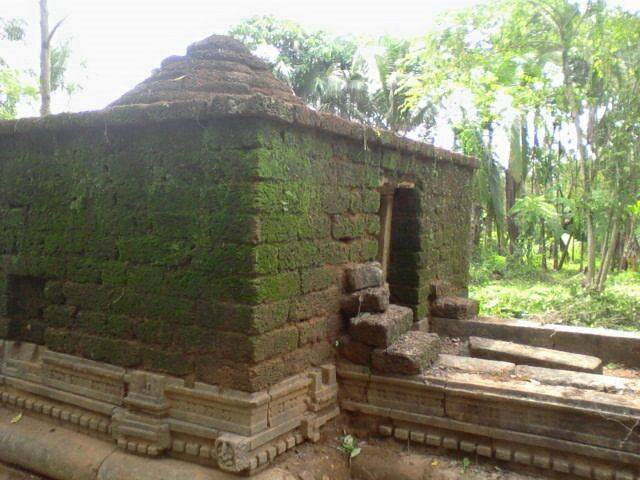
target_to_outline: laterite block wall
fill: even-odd
[[[247,391],[257,391],[332,357],[334,340],[342,327],[339,305],[343,265],[377,258],[380,197],[376,188],[387,181],[412,180],[417,187],[396,202],[390,281],[395,302],[413,306],[419,317],[425,314],[430,279],[443,278],[464,289],[467,282],[471,169],[453,163],[363,143],[321,132],[259,119],[227,118],[207,121],[151,122],[145,125],[96,128],[47,128],[0,136],[0,337],[46,344],[50,349],[124,366],[142,368]]]

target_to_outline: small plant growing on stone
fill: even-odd
[[[462,469],[463,473],[466,473],[469,468],[471,467],[472,463],[470,459],[466,457],[464,457],[462,461]]]
[[[361,453],[361,449],[357,445],[357,440],[351,435],[347,435],[342,438],[342,443],[339,448],[341,451],[347,455],[350,461],[354,458]]]

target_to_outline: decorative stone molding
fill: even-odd
[[[191,386],[181,379],[137,370],[130,370],[51,351],[44,347],[24,342],[2,341],[0,345],[0,399],[7,407],[18,409],[29,415],[47,417],[51,420],[65,423],[89,435],[112,439],[119,448],[136,454],[154,457],[167,455],[210,465],[233,473],[252,473],[267,465],[280,454],[307,440],[319,440],[319,428],[338,414],[336,373],[334,365],[327,365],[293,376],[261,392],[247,393],[197,382]]]
[[[429,447],[441,448],[504,462],[511,462],[526,466],[530,466],[559,473],[572,474],[578,477],[597,480],[601,479],[634,480],[640,477],[636,477],[630,469],[620,468],[604,464],[595,464],[587,458],[579,458],[552,450],[534,449],[513,443],[505,443],[495,442],[489,438],[475,437],[467,435],[461,436],[455,432],[449,432],[441,430],[404,428],[386,424],[380,424],[378,428],[378,434],[384,437],[392,437],[404,443],[424,444]]]
[[[514,375],[479,373],[460,373],[443,369],[433,369],[420,376],[408,377],[371,374],[367,369],[345,362],[338,365],[340,388],[340,405],[343,410],[374,417],[379,422],[378,433],[405,442],[409,441],[486,457],[575,475],[583,478],[640,479],[640,432],[636,429],[640,418],[640,404],[637,391],[611,394],[593,390],[529,382]]]

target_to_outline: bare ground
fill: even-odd
[[[403,444],[394,440],[366,437],[366,425],[348,424],[345,416],[324,428],[322,440],[316,444],[306,443],[286,453],[277,460],[276,464],[297,476],[301,480],[498,480],[538,480],[549,477],[541,477],[529,472],[515,472],[509,471],[494,463],[473,458],[446,455],[441,451],[429,449],[421,445]],[[359,439],[358,443],[361,453],[350,461],[347,454],[340,450],[342,439],[347,432]]]

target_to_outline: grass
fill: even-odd
[[[601,294],[589,293],[582,288],[582,276],[577,265],[569,264],[560,272],[544,272],[539,268],[532,268],[516,264],[501,256],[491,254],[479,259],[475,259],[471,269],[472,282],[470,286],[470,296],[480,301],[482,315],[493,315],[532,319],[545,322],[640,331],[640,272],[628,272],[614,273],[609,276],[605,290]]]

